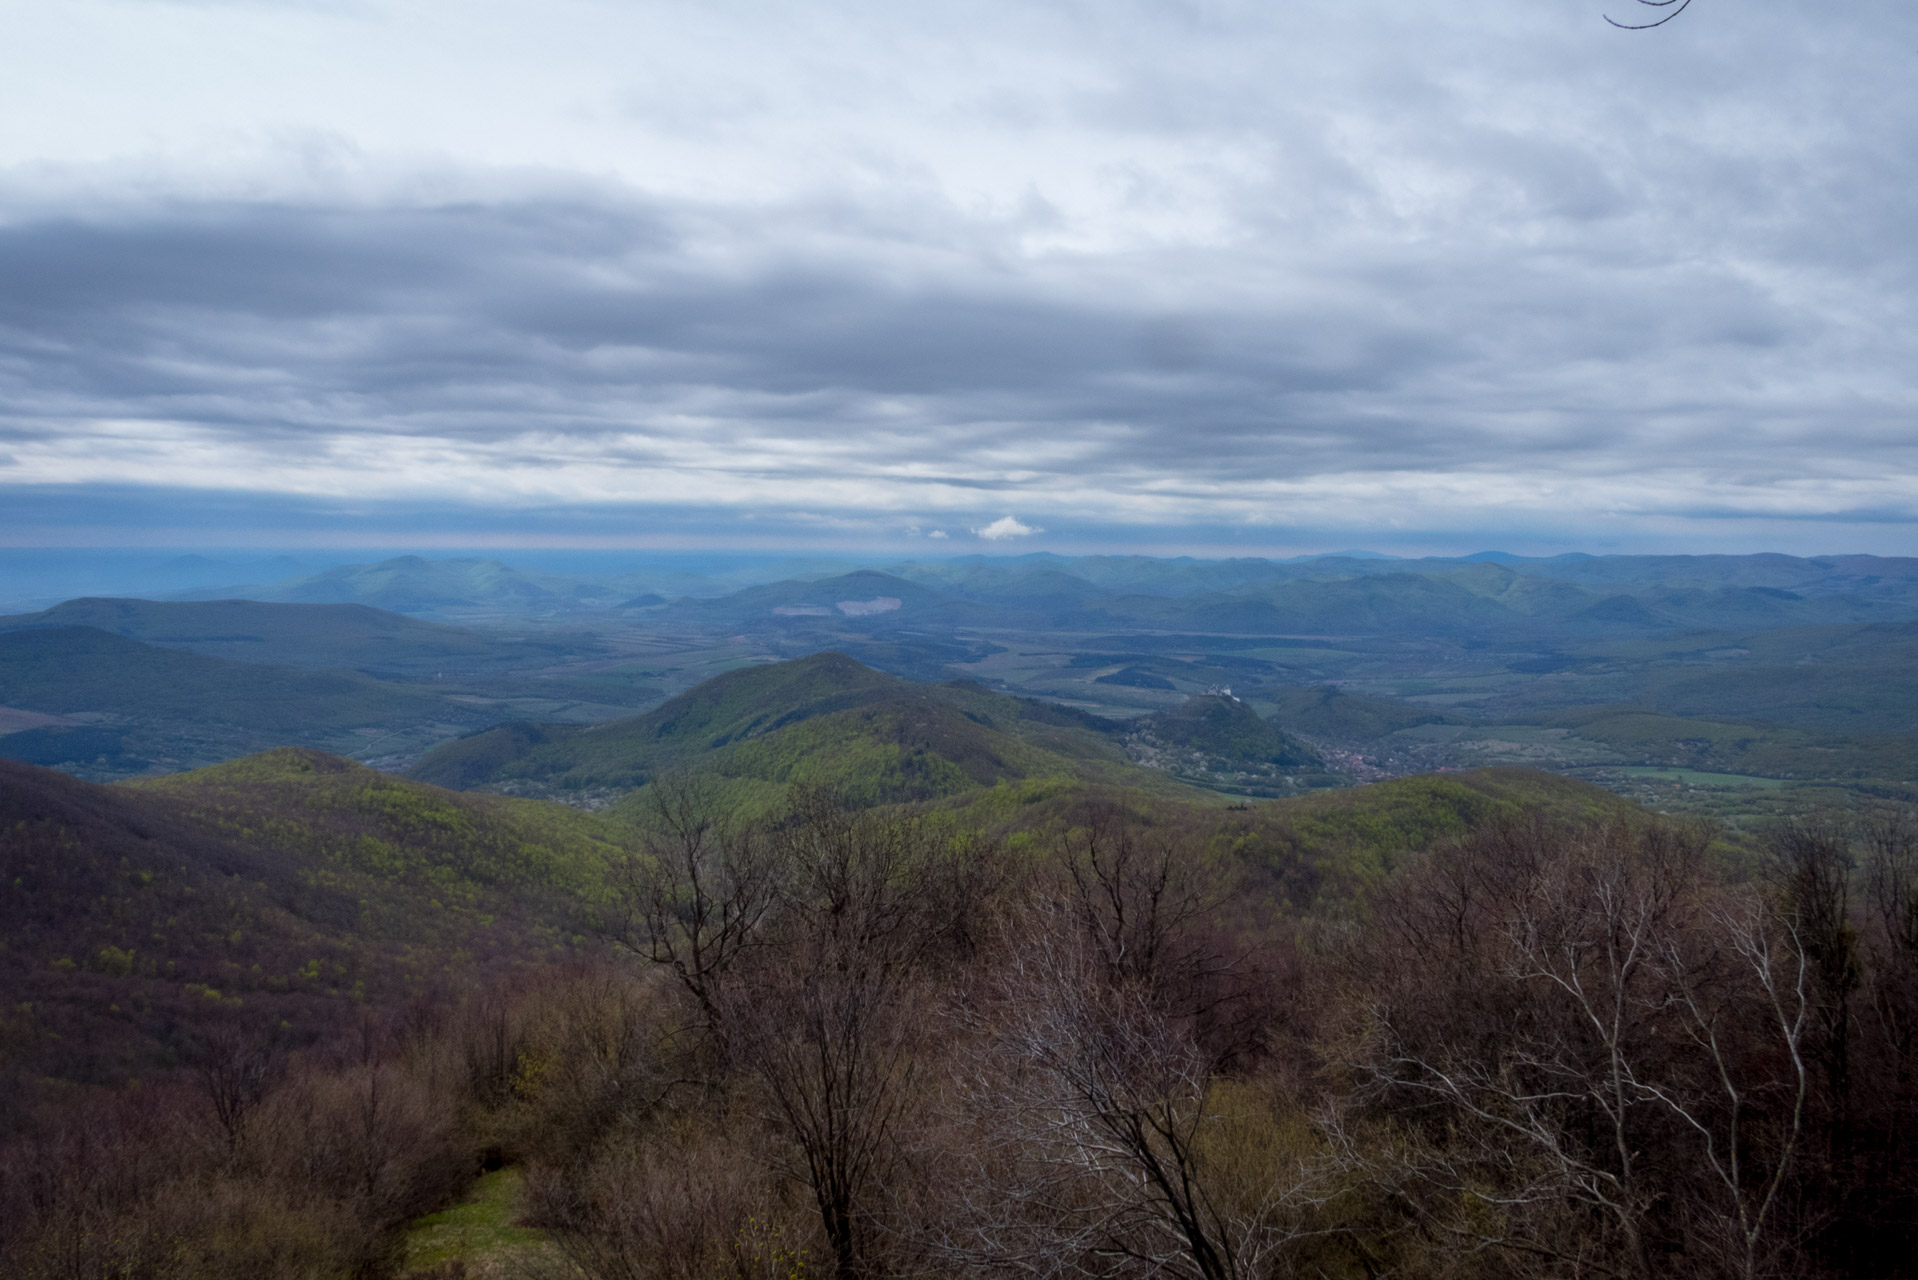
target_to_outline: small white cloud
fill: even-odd
[[[932,539],[947,539],[948,535],[945,531],[938,529],[934,529],[929,532],[927,536]]]
[[[1042,527],[1025,525],[1010,514],[981,528],[977,528],[972,531],[981,539],[993,541],[1027,536],[1042,532]]]

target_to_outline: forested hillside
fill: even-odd
[[[0,931],[9,1033],[1,1061],[0,1130],[15,1131],[54,1088],[119,1084],[176,1069],[192,1054],[200,1023],[282,1033],[290,1044],[309,1044],[352,1023],[359,1008],[386,1008],[566,953],[580,944],[618,853],[633,837],[620,825],[572,810],[497,797],[464,797],[390,777],[318,752],[285,749],[141,787],[101,787],[28,766],[0,761]]]
[[[436,783],[553,796],[595,795],[609,802],[661,775],[693,769],[735,781],[742,796],[769,797],[792,783],[834,787],[863,804],[923,800],[1040,775],[1128,777],[1137,784],[1156,786],[1155,778],[1127,767],[1116,725],[1056,704],[1006,697],[966,683],[920,685],[866,667],[840,654],[825,653],[796,661],[742,669],[715,678],[641,716],[575,729],[559,726],[502,725],[436,749],[414,766],[409,776]]]
[[[411,1274],[950,1276],[1078,1271],[1124,1276],[1902,1275],[1914,1245],[1911,1019],[1918,1011],[1918,826],[1892,815],[1855,834],[1805,825],[1776,829],[1757,860],[1585,785],[1520,770],[1414,779],[1253,806],[1004,781],[918,807],[864,807],[803,787],[762,819],[740,819],[722,779],[655,783],[630,827],[536,801],[460,796],[305,753],[279,753],[138,788],[101,788],[18,766],[7,773],[9,876],[60,915],[7,920],[9,972],[33,985],[8,1037],[15,1096],[32,1102],[0,1156],[0,1240],[17,1275],[329,1276]],[[1868,892],[1844,891],[1854,857]]]

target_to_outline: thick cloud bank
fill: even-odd
[[[1612,31],[1595,0],[1436,6],[1376,0],[1308,12],[1264,3],[966,4],[464,5],[84,4],[9,8],[20,35],[0,55],[0,487],[81,526],[90,494],[221,492],[316,508],[501,512],[628,512],[634,521],[769,519],[784,527],[1041,545],[1043,531],[1158,530],[1161,542],[1237,529],[1275,545],[1312,536],[1560,543],[1918,550],[1918,427],[1913,314],[1918,145],[1910,67],[1918,20],[1906,5],[1704,1],[1655,34]]]

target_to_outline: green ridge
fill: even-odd
[[[1230,696],[1213,694],[1189,698],[1181,707],[1147,716],[1142,726],[1166,744],[1186,748],[1220,761],[1293,767],[1319,766],[1323,763],[1315,751],[1262,719],[1245,703]]]
[[[1066,708],[995,694],[968,682],[921,685],[873,670],[841,654],[828,652],[789,662],[745,668],[718,676],[644,715],[577,730],[548,726],[505,725],[434,750],[409,773],[413,778],[460,786],[542,791],[553,796],[602,789],[612,794],[634,791],[664,773],[695,770],[731,780],[748,807],[756,807],[791,784],[830,785],[862,803],[905,802],[952,795],[969,788],[1051,772],[1127,771],[1113,724]]]

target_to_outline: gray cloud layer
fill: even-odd
[[[758,512],[881,530],[982,527],[1008,514],[1045,528],[1227,527],[1613,541],[1625,536],[1794,546],[1806,524],[1822,544],[1903,550],[1918,512],[1912,308],[1918,193],[1908,55],[1918,23],[1890,3],[1702,5],[1654,36],[1611,32],[1581,3],[1487,5],[1451,13],[1381,0],[1307,18],[1239,4],[931,7],[916,17],[857,3],[819,9],[820,33],[785,55],[764,11],[741,5],[669,28],[692,66],[609,84],[599,106],[660,159],[658,181],[586,159],[537,167],[452,128],[422,160],[383,156],[379,128],[347,118],[338,145],[282,140],[241,161],[128,160],[37,158],[1,136],[0,485],[230,490],[413,503]],[[552,70],[555,54],[494,49],[473,56]],[[345,22],[304,12],[261,22]]]

